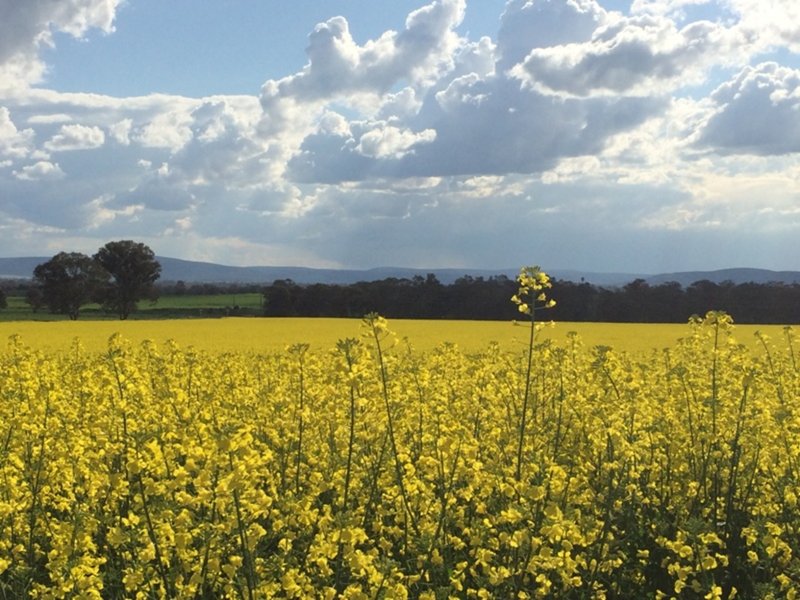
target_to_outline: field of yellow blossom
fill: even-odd
[[[283,350],[232,349],[111,337],[100,347],[49,348],[12,335],[0,354],[0,595],[4,598],[635,598],[793,598],[800,586],[800,379],[793,330],[777,330],[750,343],[724,314],[711,313],[682,327],[682,337],[662,350],[632,352],[586,343],[575,333],[558,339],[534,338],[530,324],[513,328],[523,334],[514,344],[492,343],[467,351],[452,343],[418,350],[389,332],[393,325],[372,314],[353,333],[319,349],[296,343]],[[531,308],[517,297],[522,313]]]
[[[160,345],[174,339],[183,347],[212,352],[278,353],[295,343],[308,343],[312,352],[329,350],[340,339],[359,336],[362,320],[353,318],[237,318],[222,318],[157,320],[0,321],[0,341],[18,334],[26,346],[47,352],[68,351],[77,337],[86,351],[97,352],[104,350],[111,335],[119,334],[135,346],[148,339]],[[453,343],[466,352],[483,352],[489,343],[495,342],[508,351],[523,351],[528,345],[528,328],[518,323],[499,321],[420,320],[405,319],[392,321],[392,329],[400,340],[407,338],[416,350],[429,351],[446,342]],[[560,322],[554,327],[546,327],[537,333],[538,339],[564,345],[573,332],[578,334],[586,346],[605,345],[629,352],[643,352],[672,346],[687,333],[685,324],[594,323]],[[759,346],[753,333],[759,330],[775,338],[783,336],[781,325],[737,325],[737,337],[751,348]]]

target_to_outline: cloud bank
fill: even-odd
[[[749,264],[800,269],[798,258],[785,258],[800,234],[800,199],[792,186],[776,191],[775,183],[797,181],[800,169],[800,16],[794,0],[777,0],[766,6],[751,0],[636,0],[625,15],[594,0],[508,0],[495,36],[470,39],[459,29],[470,6],[465,0],[425,0],[405,20],[372,39],[356,40],[346,17],[334,15],[311,30],[306,41],[307,63],[299,72],[253,84],[253,95],[192,98],[154,94],[128,98],[47,89],[42,52],[62,33],[81,39],[93,31],[114,36],[118,0],[0,1],[0,255],[40,254],[67,248],[88,251],[115,237],[147,240],[161,254],[242,264],[294,264],[366,267],[381,265],[502,267],[535,261],[560,267],[649,271]]]

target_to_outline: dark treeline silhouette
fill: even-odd
[[[346,285],[324,284],[301,285],[289,280],[278,280],[269,285],[247,284],[160,282],[156,285],[161,296],[257,293],[264,294],[264,315],[271,316],[361,317],[373,311],[389,318],[412,318],[498,320],[524,319],[510,299],[518,287],[515,281],[504,276],[486,278],[465,276],[450,284],[441,284],[434,275],[409,279],[392,278]],[[548,295],[557,301],[556,307],[536,313],[542,320],[617,322],[665,322],[684,323],[693,315],[702,315],[711,310],[726,311],[737,323],[790,324],[800,323],[800,284],[712,282],[704,279],[685,287],[675,282],[651,285],[639,278],[621,287],[606,288],[586,283],[555,280]],[[27,280],[4,280],[0,284],[7,296],[25,296],[38,289]]]
[[[175,281],[166,281],[158,282],[156,286],[161,296],[207,295],[251,293],[262,293],[264,290],[264,283],[221,283],[199,282],[186,282],[182,280]]]
[[[548,296],[556,300],[557,306],[540,312],[541,319],[562,321],[637,322],[667,322],[684,323],[693,315],[701,315],[710,310],[726,311],[738,323],[800,323],[800,285],[777,283],[766,284],[699,281],[685,287],[675,282],[651,285],[640,278],[618,288],[605,288],[586,283],[555,280]],[[345,285],[314,284],[301,285],[289,280],[278,280],[263,289],[266,316],[358,317],[370,312],[376,312],[388,318],[435,318],[488,320],[523,319],[510,300],[518,287],[515,281],[504,276],[485,278],[463,277],[448,285],[441,284],[434,275],[409,279],[389,279]]]

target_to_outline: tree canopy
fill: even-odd
[[[157,290],[154,284],[161,274],[161,266],[155,259],[154,252],[145,244],[127,240],[109,242],[100,248],[93,258],[108,274],[107,283],[101,287],[98,297],[104,308],[117,313],[122,320],[127,319],[130,313],[136,310],[138,301],[144,299],[156,300]]]
[[[663,322],[684,323],[693,315],[702,315],[712,309],[729,313],[737,323],[800,323],[800,284],[712,282],[704,279],[685,287],[674,281],[652,285],[639,278],[621,287],[599,287],[589,283],[553,280],[549,296],[558,302],[545,317],[557,321],[634,322]],[[290,280],[277,280],[264,288],[264,315],[272,316],[357,317],[374,311],[388,318],[423,318],[511,320],[520,317],[510,298],[518,289],[517,282],[502,276],[488,278],[464,276],[451,284],[441,284],[432,274],[426,278],[390,279],[345,285],[325,284],[300,285]],[[202,288],[193,286],[188,293],[203,293]]]
[[[67,314],[72,321],[78,318],[81,306],[90,302],[104,280],[104,273],[102,269],[93,259],[86,255],[74,252],[69,253],[60,252],[48,261],[37,266],[34,271],[34,279],[40,285],[42,302],[54,313]]]

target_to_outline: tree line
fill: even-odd
[[[520,317],[510,299],[517,290],[517,281],[501,275],[487,278],[466,276],[444,285],[433,274],[408,278],[394,278],[350,284],[299,284],[290,280],[277,280],[269,284],[245,284],[158,282],[162,270],[151,249],[140,243],[125,240],[106,244],[93,256],[61,252],[35,269],[33,281],[22,285],[27,302],[36,310],[43,308],[77,319],[83,306],[89,303],[99,303],[103,309],[125,320],[141,300],[155,301],[159,295],[192,295],[258,292],[263,295],[264,316],[360,317],[372,311],[389,318],[509,320]],[[686,286],[673,281],[652,286],[640,278],[620,287],[606,287],[554,279],[550,296],[556,300],[556,306],[542,313],[542,318],[565,321],[685,323],[692,315],[701,315],[710,310],[726,311],[738,323],[800,323],[800,285],[780,283],[745,283],[698,281]],[[7,303],[0,287],[0,309]]]
[[[556,300],[556,306],[542,313],[542,319],[561,321],[637,322],[685,323],[693,315],[701,315],[710,310],[726,311],[739,323],[800,323],[800,285],[775,282],[767,284],[699,281],[685,287],[675,281],[652,286],[640,278],[620,287],[604,287],[555,279],[549,296]],[[289,280],[277,280],[264,289],[264,313],[269,316],[358,317],[373,311],[389,318],[425,318],[503,320],[520,318],[510,299],[518,287],[517,282],[504,276],[484,278],[463,277],[448,285],[440,283],[434,275],[409,279],[392,278],[348,285],[301,285]]]
[[[29,286],[25,294],[26,302],[36,311],[45,306],[54,314],[65,314],[72,320],[78,319],[82,307],[90,303],[98,303],[106,311],[116,314],[123,320],[136,310],[138,302],[143,299],[155,300],[157,296],[156,280],[160,277],[161,267],[151,249],[146,245],[129,240],[108,242],[92,256],[76,252],[60,252],[47,261],[35,267],[33,274],[33,285]]]

